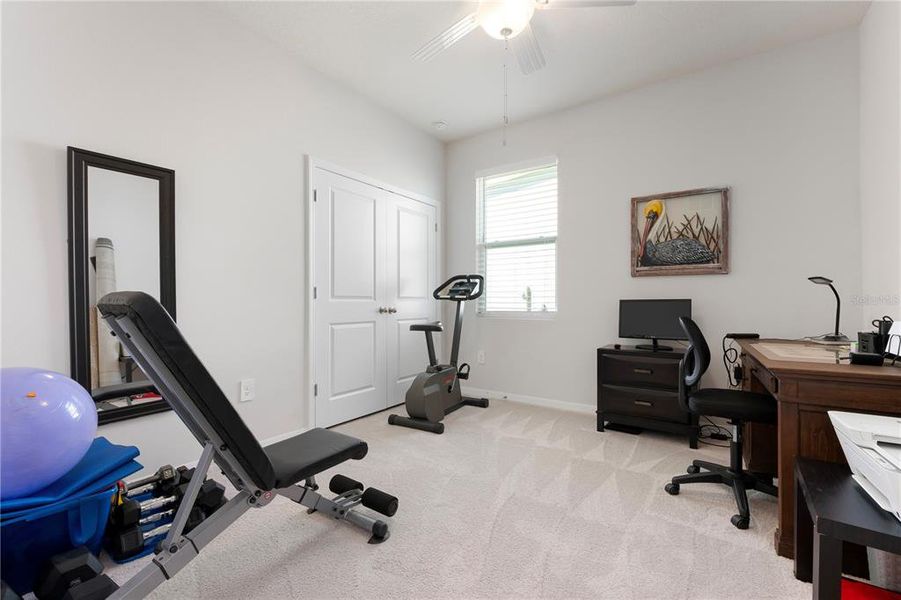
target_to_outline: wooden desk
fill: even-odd
[[[794,558],[794,465],[796,456],[838,463],[846,462],[826,411],[833,410],[901,416],[901,359],[895,367],[850,365],[847,360],[837,363],[812,362],[774,358],[761,344],[800,344],[796,341],[765,340],[740,340],[744,389],[759,392],[767,391],[778,399],[776,471],[779,479],[778,516],[779,524],[775,534],[775,545],[778,555]],[[759,454],[765,454],[765,430],[751,428],[748,442],[752,456],[757,445]],[[810,347],[823,347],[810,342]]]

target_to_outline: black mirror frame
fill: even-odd
[[[88,229],[88,167],[94,167],[157,180],[159,185],[160,302],[175,320],[176,315],[175,280],[175,174],[173,170],[71,147],[67,148],[68,178],[69,321],[70,335],[70,367],[71,377],[91,392],[89,327],[90,323],[88,289],[89,234]],[[143,404],[98,411],[98,423],[103,424],[170,410],[168,403],[163,399]]]

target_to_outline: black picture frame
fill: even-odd
[[[175,240],[175,174],[173,170],[69,146],[67,150],[68,180],[69,323],[70,351],[70,374],[73,379],[91,392],[90,337],[89,261],[90,257],[88,223],[88,167],[94,167],[157,180],[159,185],[160,304],[176,319]],[[98,424],[104,424],[170,410],[168,403],[163,399],[152,402],[98,411]]]

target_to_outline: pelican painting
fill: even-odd
[[[728,273],[726,239],[726,228],[728,221],[728,190],[720,188],[704,189],[633,198],[633,228],[632,276],[720,273]]]

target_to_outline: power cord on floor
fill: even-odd
[[[731,432],[727,429],[715,423],[708,417],[703,415],[700,417],[708,422],[700,425],[698,441],[708,445],[720,447],[729,447],[732,437]],[[725,441],[727,443],[715,443],[709,440]]]

